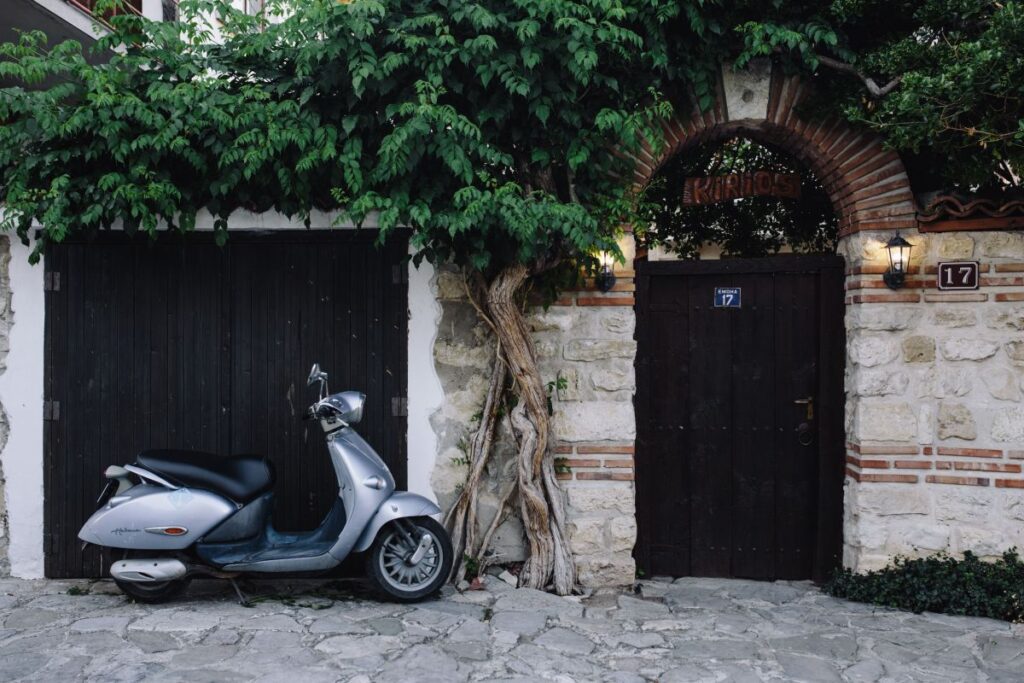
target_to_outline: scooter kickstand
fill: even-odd
[[[235,591],[239,601],[239,604],[244,607],[253,607],[249,600],[241,590],[234,578],[228,578],[231,584]]]

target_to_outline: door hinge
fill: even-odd
[[[61,283],[60,271],[52,271],[44,274],[44,291],[60,291]]]
[[[403,263],[404,264],[397,264],[392,266],[392,278],[393,284],[404,284],[408,283],[408,265]]]
[[[405,397],[392,397],[392,416],[397,417],[405,417],[408,413],[408,399]]]
[[[60,405],[59,401],[49,400],[45,400],[43,408],[43,419],[47,421],[54,421],[59,420],[60,414]]]

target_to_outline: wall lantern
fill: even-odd
[[[595,285],[600,292],[605,293],[609,292],[614,286],[617,279],[613,271],[614,256],[609,252],[603,251],[599,255],[601,269],[594,279]]]
[[[909,265],[912,245],[901,236],[897,230],[896,235],[889,240],[886,245],[889,262],[889,268],[883,275],[884,282],[890,289],[897,290],[904,285],[906,272]]]

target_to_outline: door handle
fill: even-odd
[[[814,420],[814,396],[809,396],[805,398],[793,400],[793,403],[797,405],[802,405],[806,406],[806,420]]]

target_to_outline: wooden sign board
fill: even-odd
[[[765,171],[758,171],[700,178],[685,178],[682,205],[705,205],[749,196],[767,196],[796,199],[800,197],[800,176],[795,173],[781,173]]]
[[[979,263],[975,261],[957,261],[955,262],[939,262],[937,272],[937,286],[939,290],[975,290],[979,288]]]

